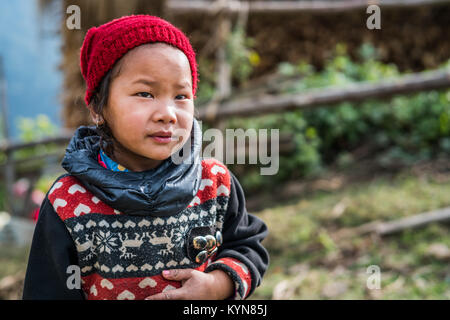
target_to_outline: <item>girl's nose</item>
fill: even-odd
[[[155,112],[154,112],[152,117],[155,122],[171,123],[174,124],[177,122],[177,118],[175,110],[175,107],[173,106],[169,103],[162,103],[157,106],[157,108]]]

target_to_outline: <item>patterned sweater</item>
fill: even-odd
[[[181,282],[165,280],[160,273],[164,270],[175,268],[193,268],[205,272],[220,269],[228,273],[235,285],[234,299],[243,299],[249,296],[259,284],[268,264],[268,254],[260,243],[267,234],[267,228],[263,222],[246,211],[243,191],[238,181],[225,165],[214,159],[203,159],[201,184],[197,193],[187,208],[173,216],[159,217],[125,214],[109,206],[86,188],[80,180],[71,175],[64,175],[57,179],[49,191],[41,209],[32,244],[23,294],[23,299],[104,299],[133,300],[144,299],[151,295],[180,287]],[[69,289],[67,282],[70,275],[67,270],[70,265],[78,265],[81,272],[81,289]],[[204,239],[208,236],[218,242],[207,249],[195,245],[197,239]]]

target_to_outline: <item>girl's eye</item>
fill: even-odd
[[[187,96],[182,94],[181,95],[177,95],[176,98],[180,97],[184,97],[179,100],[187,99]]]
[[[137,95],[141,97],[148,98],[153,95],[149,94],[151,93],[145,92],[138,92]]]

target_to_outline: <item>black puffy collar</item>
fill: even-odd
[[[99,164],[97,158],[100,148],[100,138],[94,126],[82,126],[77,129],[68,146],[61,166],[70,174],[81,180],[86,188],[107,204],[123,213],[132,215],[167,216],[175,215],[187,207],[197,193],[200,186],[202,170],[200,154],[202,141],[202,131],[197,121],[194,117],[191,135],[191,152],[181,164],[175,164],[171,158],[166,159],[156,168],[141,172],[116,172],[106,169]]]

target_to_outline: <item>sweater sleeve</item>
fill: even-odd
[[[71,280],[69,277],[78,275],[68,266],[78,266],[78,259],[75,245],[63,221],[59,218],[47,197],[46,197],[40,209],[38,220],[35,229],[32,242],[24,284],[23,297],[24,300],[81,300],[85,298],[82,290],[76,288],[70,290],[67,284]]]
[[[226,272],[232,279],[235,285],[235,294],[231,299],[245,299],[252,294],[256,287],[260,285],[263,276],[268,267],[269,257],[267,250],[262,246],[261,241],[267,236],[268,232],[267,227],[263,221],[257,217],[248,213],[246,209],[244,192],[238,180],[230,171],[231,178],[230,197],[227,209],[224,219],[223,232],[223,244],[219,248],[214,260],[204,272],[209,272],[216,269],[220,269]]]

